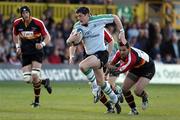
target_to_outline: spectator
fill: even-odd
[[[15,52],[11,52],[9,60],[9,63],[13,65],[21,65],[21,63],[19,59],[18,60],[17,56]]]
[[[59,51],[56,47],[53,52],[53,54],[51,54],[48,58],[48,62],[51,64],[58,64],[62,63],[62,60],[59,54]]]

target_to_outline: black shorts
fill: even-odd
[[[95,55],[98,59],[100,59],[101,64],[100,68],[104,66],[108,61],[109,54],[107,50],[103,50],[105,51],[99,51],[91,55]],[[89,55],[85,55],[85,57],[91,56]]]
[[[155,73],[155,65],[153,61],[154,60],[149,60],[151,61],[147,62],[142,66],[138,68],[135,68],[129,71],[129,73],[131,73],[137,76],[138,77],[145,77],[151,80]]]
[[[40,63],[42,63],[43,59],[43,53],[38,53],[34,54],[28,54],[30,55],[26,54],[24,55],[23,53],[22,58],[22,66],[24,66],[32,64],[32,61],[36,61]]]

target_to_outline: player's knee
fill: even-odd
[[[131,91],[128,89],[126,89],[122,88],[122,92],[124,96],[127,96],[131,95]]]
[[[32,77],[33,82],[34,81],[38,81],[40,77],[40,69],[34,68],[33,67],[31,75]]]
[[[134,89],[134,92],[136,96],[141,96],[142,90],[138,89]]]
[[[125,94],[128,92],[128,91],[122,88],[122,93]]]
[[[32,83],[31,72],[24,72],[23,75],[23,80],[27,83]]]
[[[124,94],[128,93],[130,90],[123,86],[122,85],[122,89],[121,87],[123,94]]]
[[[86,72],[86,68],[87,69],[84,64],[80,63],[79,66],[79,67],[82,72]]]

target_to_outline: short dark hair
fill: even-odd
[[[76,9],[76,13],[89,14],[90,14],[90,9],[87,7],[80,7]]]
[[[23,10],[24,11],[28,11],[30,14],[30,8],[27,6],[22,6],[20,9],[20,14],[22,15]]]
[[[122,46],[126,46],[128,49],[130,46],[128,42],[127,42],[124,44],[121,40],[119,43],[118,41],[120,48]]]

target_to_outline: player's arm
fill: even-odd
[[[40,19],[38,22],[38,24],[40,28],[42,37],[44,38],[42,42],[41,43],[37,43],[36,46],[37,49],[41,49],[47,45],[51,40],[51,37],[44,24]]]
[[[126,41],[124,31],[124,29],[121,21],[117,15],[113,15],[115,24],[116,24],[117,29],[119,32],[119,40],[120,40],[124,43],[123,41]]]
[[[71,64],[75,63],[74,62],[75,53],[77,46],[70,46],[69,49],[69,63]]]
[[[20,43],[21,44],[20,42],[18,33],[15,28],[15,22],[13,25],[13,41],[15,44],[17,56],[18,55],[22,54],[21,53]]]
[[[82,37],[83,39],[83,34],[81,30],[82,29],[78,29],[74,28],[71,33],[67,40],[66,39],[66,44],[69,46],[75,46],[81,43]]]
[[[47,45],[51,40],[51,38],[49,34],[48,32],[47,35],[44,36],[44,41],[41,43],[44,44],[43,46]]]
[[[13,29],[13,41],[15,44],[16,48],[20,48],[20,46],[19,35],[16,35],[14,32],[14,27]]]
[[[117,69],[116,63],[117,64],[120,60],[120,53],[121,52],[117,51],[112,60],[109,62],[108,63],[106,66],[109,70],[107,71],[108,73],[113,71]]]

